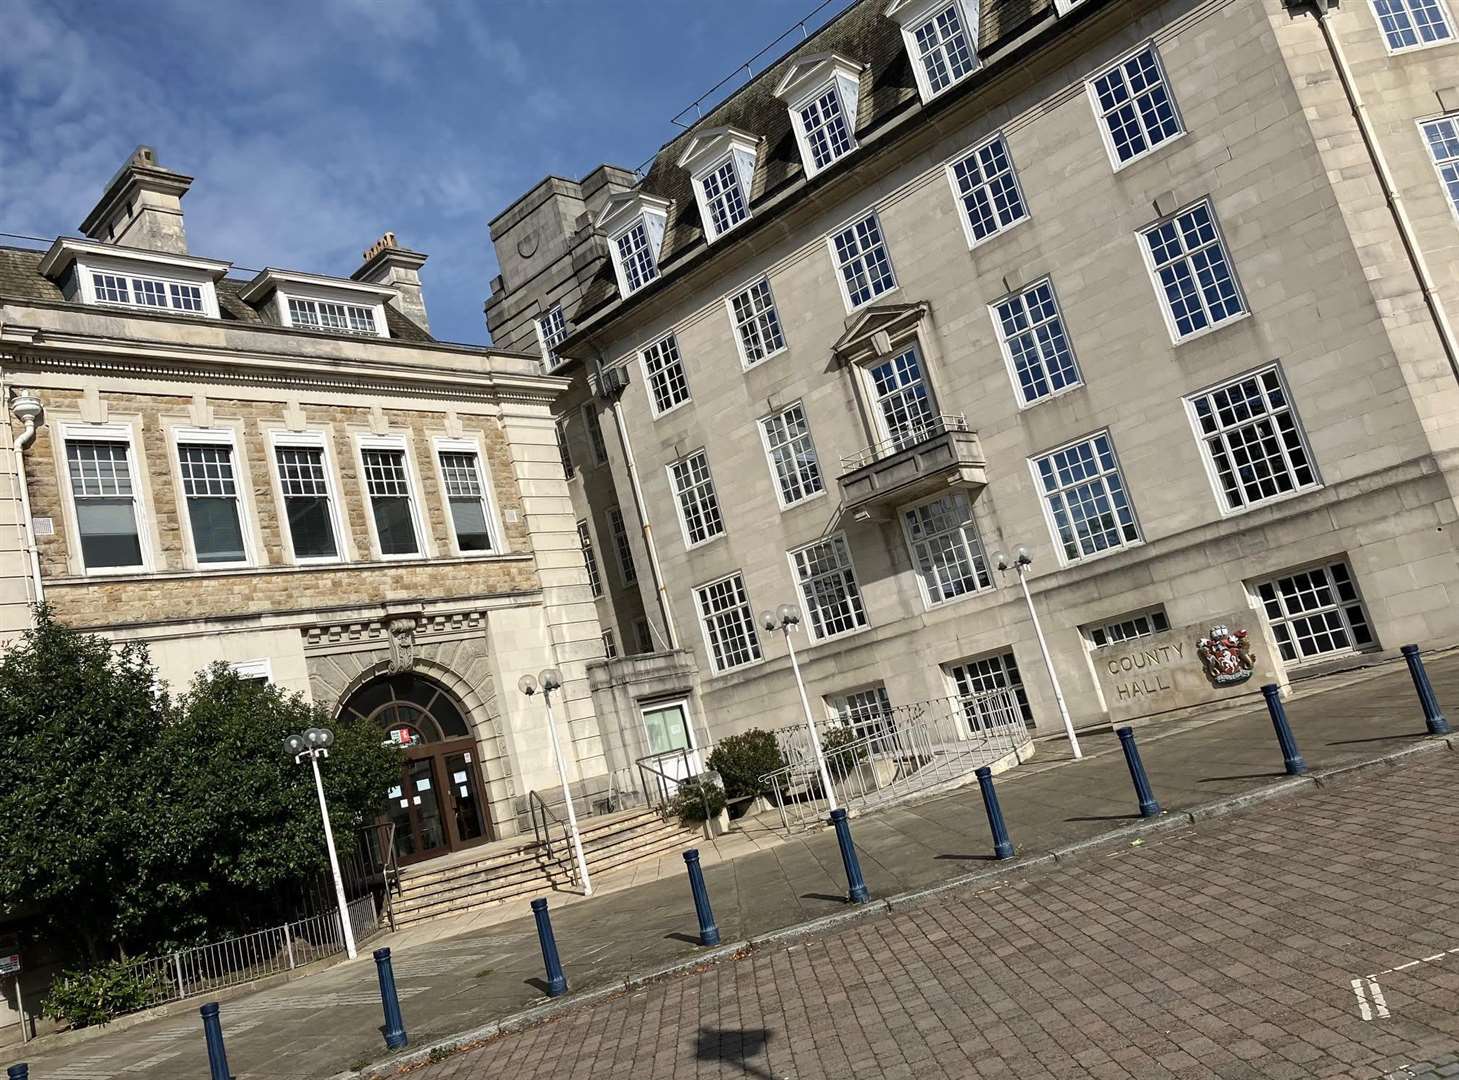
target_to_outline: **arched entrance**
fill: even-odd
[[[479,844],[490,838],[490,823],[479,764],[479,752],[459,702],[443,686],[424,676],[409,672],[379,677],[363,685],[347,699],[341,709],[377,724],[386,740],[402,749],[404,758],[400,782],[387,791],[381,819],[395,824],[394,845],[400,863],[409,863]]]

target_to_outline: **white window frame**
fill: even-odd
[[[376,434],[356,433],[353,440],[356,466],[372,552],[383,561],[405,561],[431,558],[435,555],[433,541],[426,527],[417,468],[411,444],[412,440],[401,434]],[[365,450],[398,451],[402,453],[402,463],[407,485],[410,512],[419,548],[415,553],[386,555],[381,550],[363,457]]]
[[[60,429],[59,477],[69,518],[68,543],[73,545],[74,556],[73,563],[85,577],[121,576],[148,573],[156,569],[156,553],[151,534],[151,515],[149,511],[149,489],[143,486],[144,472],[138,459],[139,434],[130,423],[89,424],[84,422],[61,422]],[[133,511],[138,537],[141,562],[135,566],[87,568],[82,546],[80,521],[70,472],[68,447],[71,442],[99,442],[122,443],[127,447],[127,462],[132,493]]]
[[[1019,712],[1020,720],[1028,726],[1036,726],[1032,703],[1028,700],[1027,686],[1022,677],[1022,669],[1012,643],[993,650],[961,658],[941,664],[950,698],[956,698],[970,724],[973,719],[966,714],[966,703],[981,695],[1007,689]],[[1004,685],[995,687],[991,690],[975,690],[970,694],[965,695],[958,683],[956,671],[960,668],[971,671],[972,666],[996,661],[997,672],[990,677],[995,681],[1002,680]],[[1010,658],[1016,679],[1010,678],[1009,665]]]
[[[692,182],[701,213],[702,226],[707,243],[712,243],[749,221],[752,216],[750,205],[750,181],[742,166],[740,156],[732,150],[722,155],[693,175]],[[742,216],[722,229],[715,227],[710,197],[705,184],[711,177],[724,171],[727,167],[742,210]]]
[[[941,608],[992,592],[995,586],[991,570],[991,561],[976,520],[975,504],[965,488],[954,488],[897,508],[897,514],[905,544],[926,610]],[[922,569],[908,517],[914,511],[945,498],[961,498],[967,502],[968,522],[960,530],[964,549],[974,570],[975,580],[980,565],[987,584],[979,582],[970,590],[957,595],[934,599]],[[970,539],[966,533],[969,525],[973,533]]]
[[[793,129],[798,143],[803,167],[807,179],[813,178],[855,153],[860,146],[856,136],[857,121],[855,100],[849,102],[842,79],[834,76],[825,80],[798,98],[790,108]],[[803,111],[828,94],[834,94],[847,132],[848,147],[822,165],[816,165],[813,149],[803,115]]]
[[[570,444],[567,417],[563,415],[556,418],[554,422],[556,446],[558,450],[560,464],[564,473],[565,480],[571,481],[577,474],[577,467],[573,457]]]
[[[1452,8],[1443,0],[1432,0],[1442,15],[1449,34],[1446,38],[1430,42],[1419,41],[1412,45],[1394,47],[1390,41],[1375,0],[1370,0],[1369,11],[1373,17],[1380,36],[1389,55],[1397,55],[1459,43],[1459,28],[1456,28]],[[1406,12],[1412,24],[1412,12],[1408,0],[1403,0]]]
[[[758,278],[727,294],[724,302],[741,364],[743,370],[750,370],[787,351],[788,342],[783,321],[767,274]],[[754,325],[758,337],[764,338],[763,321],[772,316],[782,344],[758,359],[751,359],[747,353],[742,327]],[[740,322],[735,307],[735,300],[749,296],[762,286],[769,306],[755,313],[747,322]]]
[[[580,408],[585,429],[587,433],[591,457],[594,465],[600,467],[608,464],[609,460],[607,446],[598,412],[594,401],[589,401]]]
[[[620,506],[610,506],[606,511],[620,582],[625,589],[633,587],[638,581],[637,571],[625,518]]]
[[[228,426],[211,428],[169,427],[168,433],[171,444],[174,485],[178,496],[180,527],[185,537],[186,549],[194,570],[205,571],[259,566],[259,554],[255,543],[252,508],[248,501],[252,486],[239,451],[237,434],[234,428]],[[223,446],[229,449],[237,492],[236,500],[245,555],[241,561],[203,563],[199,560],[181,470],[181,449],[183,445],[200,445]]]
[[[1032,408],[1084,386],[1077,354],[1051,277],[1046,276],[990,303],[988,309],[1018,407],[1023,410]],[[1073,367],[1073,380],[1064,386],[1029,400],[1019,379],[1015,359],[998,310],[1000,306],[1015,300],[1020,300],[1026,313],[1028,307],[1025,297],[1044,284],[1048,286],[1054,309],[1053,318],[1057,320],[1062,331]],[[1040,347],[1039,357],[1045,371],[1045,381],[1048,382],[1048,369]]]
[[[1459,110],[1419,119],[1416,123],[1419,129],[1419,135],[1425,154],[1435,169],[1442,194],[1456,222],[1459,223],[1459,156],[1442,162],[1437,158],[1427,130],[1432,125],[1438,125],[1446,122],[1454,126],[1457,138],[1459,135]],[[1455,173],[1454,186],[1452,191],[1442,169],[1445,164],[1453,168]]]
[[[597,559],[592,523],[587,518],[576,521],[576,531],[591,594],[594,599],[599,599],[605,595],[603,584],[602,568]]]
[[[311,332],[363,338],[375,337],[388,338],[390,334],[386,319],[385,302],[378,297],[290,282],[287,288],[281,286],[276,291],[275,309],[281,326]],[[294,323],[289,303],[290,299],[315,303],[328,303],[371,310],[375,328],[373,332]]]
[[[871,419],[874,442],[890,446],[898,443],[897,452],[926,440],[931,430],[938,424],[939,410],[938,395],[931,379],[920,337],[914,336],[894,342],[890,352],[870,358],[855,365],[858,384]],[[881,406],[882,398],[878,395],[872,370],[885,363],[892,362],[911,351],[915,356],[928,408],[926,425],[923,429],[909,428],[900,433],[893,431]],[[921,434],[911,441],[901,442],[903,438],[919,430]]]
[[[169,314],[197,318],[220,318],[213,278],[204,272],[190,272],[183,268],[166,267],[162,273],[152,264],[122,259],[86,260],[77,260],[76,269],[81,298],[88,305],[128,311]],[[164,306],[139,303],[132,299],[125,301],[104,299],[98,295],[93,274],[125,279],[129,298],[135,297],[133,280],[137,278],[161,284],[168,301]],[[173,306],[171,288],[175,285],[196,288],[200,294],[201,310]]]
[[[1114,172],[1117,173],[1184,139],[1189,133],[1160,51],[1154,39],[1149,39],[1127,51],[1113,61],[1104,64],[1085,79],[1086,97],[1091,107],[1099,134]],[[1152,53],[1179,130],[1153,146],[1148,144],[1145,149],[1125,160],[1121,160],[1099,99],[1095,84],[1100,79],[1123,66],[1126,62],[1148,49]],[[1142,126],[1142,134],[1146,134]]]
[[[252,659],[230,662],[229,667],[243,681],[260,680],[271,685],[273,681],[271,658],[257,658]]]
[[[661,271],[659,264],[658,249],[646,215],[640,215],[627,225],[613,234],[609,240],[610,252],[617,276],[621,295],[625,298],[648,286],[660,277]],[[630,285],[620,243],[632,233],[641,228],[644,234],[644,249],[648,255],[653,272],[646,276],[635,286]]]
[[[682,349],[678,343],[676,334],[672,332],[661,336],[638,350],[637,354],[651,413],[656,420],[693,402],[693,393],[687,375],[687,368]],[[660,410],[657,394],[654,388],[654,379],[649,366],[648,351],[662,347],[664,343],[672,341],[675,355],[675,362],[679,368],[684,386],[684,397]]]
[[[693,587],[691,597],[696,620],[699,626],[711,672],[716,675],[742,670],[764,662],[765,652],[760,642],[753,603],[742,570],[736,570]],[[718,662],[709,627],[709,616],[702,601],[702,595],[705,590],[738,579],[738,592],[744,599],[735,605],[745,613],[748,630],[747,639],[755,655],[741,663],[722,667]]]
[[[1080,632],[1088,650],[1094,652],[1172,630],[1164,605],[1157,604],[1122,613],[1115,616],[1102,618],[1080,626]],[[1111,628],[1119,627],[1143,618],[1148,629],[1138,630],[1121,638],[1114,638],[1110,633]],[[1096,632],[1104,635],[1106,639],[1103,643],[1094,640]],[[1164,627],[1155,626],[1156,618],[1166,622]]]
[[[890,250],[890,244],[878,210],[872,208],[853,217],[830,231],[826,237],[826,243],[834,273],[848,314],[869,306],[900,290],[900,282]],[[853,301],[843,268],[850,263],[842,263],[835,240],[849,231],[854,233],[857,227],[869,219],[874,219],[880,239],[880,244],[885,256],[892,283],[890,287],[859,302]],[[864,259],[866,252],[860,250],[855,258]]]
[[[1251,317],[1251,308],[1235,266],[1235,261],[1212,200],[1208,197],[1192,202],[1136,231],[1136,241],[1173,345],[1181,345]],[[1150,247],[1149,236],[1155,230],[1173,221],[1203,205],[1207,208],[1219,247],[1226,262],[1241,310],[1183,335],[1181,334],[1169,296],[1159,276],[1159,268]],[[1202,292],[1200,296],[1203,311],[1207,309],[1207,300]]]
[[[1380,643],[1360,585],[1350,559],[1343,553],[1286,568],[1251,581],[1248,587],[1253,608],[1265,622],[1275,644],[1274,659],[1287,668],[1323,663],[1337,658],[1379,650]],[[1279,605],[1285,611],[1280,592],[1274,588],[1278,581],[1300,574],[1321,571],[1329,587],[1336,593],[1336,583],[1331,573],[1333,565],[1343,565],[1356,600],[1344,601],[1340,597],[1329,607],[1336,611],[1350,647],[1305,657],[1294,647],[1297,657],[1291,661],[1281,656],[1281,637],[1261,595],[1261,586],[1271,584]],[[1354,641],[1351,620],[1345,608],[1357,606],[1364,618],[1369,641],[1361,646]],[[1305,617],[1311,612],[1296,616],[1286,615],[1277,620],[1286,625],[1296,618]]]
[[[1054,550],[1062,566],[1082,565],[1143,544],[1145,538],[1110,430],[1103,428],[1039,452],[1027,458],[1034,486]],[[1115,464],[1114,474],[1118,477],[1136,535],[1136,539],[1126,539],[1123,534],[1123,527],[1115,520],[1120,542],[1101,550],[1086,554],[1081,551],[1072,558],[1067,554],[1038,467],[1039,461],[1074,447],[1092,442],[1101,437],[1106,439]],[[1064,486],[1061,491],[1070,490]]]
[[[906,51],[915,76],[920,98],[924,104],[949,91],[981,69],[981,58],[979,54],[979,5],[965,0],[924,0],[917,2],[889,6],[887,15],[899,23]],[[917,31],[949,8],[955,9],[972,56],[972,67],[960,76],[952,77],[946,86],[933,90],[917,39]]]
[[[840,724],[853,733],[854,738],[887,738],[894,737],[896,714],[884,682],[879,681],[828,695],[823,700],[830,720]],[[875,699],[879,711],[856,718],[850,699],[869,696]]]
[[[727,525],[724,519],[724,513],[707,455],[707,448],[701,447],[665,465],[666,477],[686,549],[691,550],[705,546],[727,535]],[[688,522],[684,507],[684,498],[676,480],[674,470],[676,466],[690,463],[694,458],[703,456],[705,472],[719,524],[718,530],[696,541],[691,539]]]
[[[333,458],[332,437],[324,431],[291,432],[274,429],[270,431],[268,468],[278,510],[280,530],[286,544],[285,556],[291,565],[333,565],[349,562],[350,540],[345,530],[345,516],[340,501],[340,483]],[[337,552],[332,556],[314,556],[300,557],[296,554],[277,457],[277,449],[293,447],[320,450],[327,498],[329,502],[330,522]]]
[[[533,325],[541,353],[544,369],[548,371],[554,370],[566,362],[555,353],[556,345],[567,337],[567,325],[561,304],[554,302],[544,314],[534,319]],[[544,329],[543,323],[554,322],[558,324],[550,332]]]
[[[1266,364],[1222,380],[1185,396],[1183,403],[1219,512],[1223,518],[1238,516],[1259,508],[1295,498],[1324,486],[1312,449],[1280,364]],[[1202,430],[1196,408],[1196,400],[1251,379],[1261,380],[1267,373],[1275,373],[1286,402],[1285,411],[1292,419],[1299,443],[1307,458],[1307,466],[1313,478],[1307,485],[1294,483],[1292,490],[1254,501],[1245,501],[1242,506],[1230,508],[1216,464],[1207,442],[1208,437]],[[1290,451],[1279,439],[1283,459],[1291,473]],[[1276,414],[1267,411],[1264,416],[1270,417]],[[1263,388],[1264,404],[1266,392]]]
[[[619,657],[615,634],[613,628],[604,628],[600,636],[605,658],[611,660]]]
[[[486,558],[511,553],[499,510],[492,474],[483,448],[477,440],[466,438],[459,439],[438,437],[432,440],[431,448],[434,470],[446,520],[448,541],[452,556],[460,558]],[[464,552],[459,547],[441,460],[442,453],[470,454],[474,456],[484,504],[485,519],[493,541],[493,550],[481,552]]]
[[[998,131],[947,160],[944,166],[945,173],[953,198],[958,217],[970,251],[991,242],[1014,229],[1031,218],[1031,212],[1019,179],[1017,165],[1004,132]],[[996,229],[984,237],[977,237],[972,222],[964,202],[964,195],[960,189],[957,174],[957,166],[999,141],[1003,143],[1004,154],[1009,165],[1007,174],[1011,180],[1022,210],[1021,215],[1005,224],[1000,223]],[[980,186],[986,187],[989,182],[985,179]]]
[[[795,507],[800,507],[824,496],[827,489],[826,476],[815,443],[804,401],[797,400],[759,419],[756,425],[765,455],[778,505],[782,511]],[[794,409],[799,409],[806,428],[803,438],[809,442],[811,454],[815,457],[819,489],[794,500],[786,500],[774,457],[775,448],[771,445],[768,427],[771,421],[778,420]]]
[[[1086,0],[1055,0],[1055,6],[1058,17],[1066,16],[1073,10],[1083,4]]]
[[[844,532],[834,532],[786,552],[791,578],[795,585],[803,616],[803,623],[809,640],[817,643],[842,639],[865,631],[871,628],[865,593],[855,567],[850,545]],[[848,572],[855,587],[861,616],[861,624],[828,634],[819,633],[816,629],[807,584],[802,578],[796,563],[796,557],[802,552],[827,545],[838,547],[845,557],[841,572]]]

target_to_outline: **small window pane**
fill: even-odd
[[[695,596],[713,668],[717,673],[760,660],[762,655],[751,607],[742,576],[737,573],[729,577],[696,589]]]
[[[1191,399],[1201,435],[1201,445],[1215,473],[1227,510],[1245,509],[1319,483],[1302,433],[1274,367],[1224,384]]]
[[[768,279],[763,279],[732,297],[731,308],[745,363],[752,365],[780,351],[786,346],[779,315],[771,293]]]
[[[1021,401],[1029,404],[1079,384],[1081,379],[1050,281],[1046,280],[994,306],[994,318],[1006,355],[1011,363]]]
[[[1452,40],[1454,35],[1451,19],[1441,0],[1374,0],[1374,9],[1390,50],[1398,51],[1426,46]]]
[[[179,445],[180,465],[196,557],[200,564],[242,562],[246,559],[241,524],[237,488],[232,459],[232,448],[225,445]]]
[[[88,569],[105,568],[140,567],[143,561],[129,462],[129,445],[123,442],[101,441],[69,441],[66,446],[68,465],[84,564]]]
[[[812,168],[807,172],[818,172],[854,148],[850,127],[847,122],[839,92],[834,83],[800,111],[806,146],[811,156]]]
[[[833,237],[833,246],[850,305],[854,310],[896,287],[896,281],[877,215],[873,213]]]
[[[1116,65],[1093,80],[1092,86],[1099,111],[1117,160],[1122,163],[1133,160],[1180,134],[1182,127],[1153,44]]]
[[[1012,159],[1003,136],[999,136],[975,149],[953,165],[953,176],[966,222],[975,243],[1009,229],[1029,216],[1018,185]]]
[[[1174,326],[1178,340],[1241,315],[1246,311],[1228,256],[1217,229],[1211,204],[1202,202],[1144,231],[1142,235],[1151,259],[1164,307]]]
[[[444,452],[440,454],[442,475],[459,550],[463,552],[491,551],[493,546],[488,523],[483,489],[476,454],[468,452]]]
[[[367,448],[362,451],[367,491],[371,502],[381,555],[410,555],[419,553],[404,452],[400,450]]]
[[[335,558],[338,553],[334,532],[326,474],[322,449],[311,447],[277,447],[276,459],[295,558]]]
[[[647,348],[641,354],[656,416],[667,411],[674,406],[690,399],[687,377],[675,335],[671,334]]]
[[[808,618],[812,636],[817,640],[848,632],[867,625],[867,618],[846,539],[839,535],[791,553],[791,559]]]
[[[1061,545],[1065,559],[1070,562],[1139,541],[1141,537],[1107,433],[1102,434],[1036,459],[1035,464],[1054,529],[1055,540]]]

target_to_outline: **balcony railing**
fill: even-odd
[[[884,517],[895,508],[955,486],[967,487],[974,499],[986,484],[986,465],[978,439],[963,415],[939,415],[842,459],[844,470],[838,480],[844,508],[859,519]]]
[[[892,456],[951,431],[971,432],[964,414],[932,416],[924,423],[909,427],[884,440],[862,449],[851,455],[842,457],[842,472],[851,472]]]

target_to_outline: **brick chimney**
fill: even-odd
[[[418,271],[427,259],[426,255],[399,246],[393,232],[385,232],[363,255],[363,265],[350,276],[354,280],[394,287],[398,296],[397,309],[422,329],[429,332],[429,322]]]
[[[153,147],[139,146],[110,181],[100,200],[81,224],[80,229],[89,238],[106,243],[185,255],[187,248],[181,199],[192,183],[192,177],[172,171],[158,164]]]

